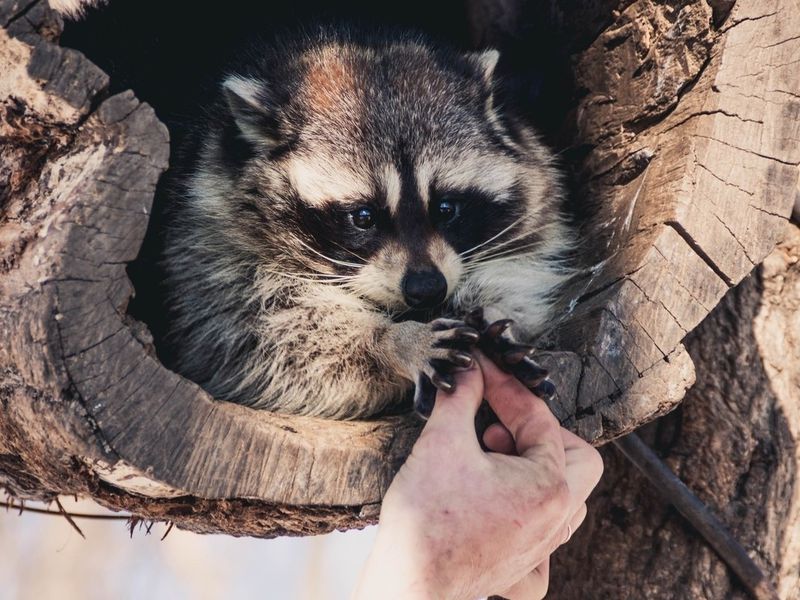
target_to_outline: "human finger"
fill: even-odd
[[[548,557],[541,563],[510,588],[504,591],[501,596],[509,600],[540,600],[546,597],[549,585],[549,577],[550,563]]]
[[[516,454],[516,448],[513,437],[506,427],[500,423],[493,423],[487,427],[483,435],[483,440],[484,444],[490,451],[503,454],[510,455]]]
[[[573,511],[577,510],[586,500],[599,481],[603,471],[603,463],[602,458],[598,451],[582,439],[568,430],[561,428],[561,436],[564,445],[566,462],[565,469],[565,477],[570,493],[571,503]]]
[[[588,513],[586,502],[580,506],[577,512],[572,515],[569,522],[568,535],[564,544],[568,543],[574,534],[583,523]]]
[[[518,454],[522,456],[530,456],[543,451],[556,461],[559,470],[564,469],[565,461],[563,439],[559,433],[560,425],[545,403],[533,394],[511,375],[503,372],[481,353],[475,353],[484,376],[485,394],[487,401],[501,422],[512,434]]]
[[[576,510],[564,524],[555,538],[551,539],[549,546],[551,553],[559,547],[566,544],[570,541],[577,530],[582,524],[587,514],[587,507],[585,503]]]
[[[468,433],[477,445],[477,437],[475,433],[475,415],[483,399],[483,377],[480,367],[475,363],[473,367],[466,370],[454,373],[456,388],[451,392],[438,391],[434,405],[424,431],[430,432],[440,430],[461,434]]]

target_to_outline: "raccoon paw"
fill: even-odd
[[[504,371],[512,374],[530,390],[544,400],[551,400],[556,392],[554,384],[547,377],[549,372],[533,360],[532,355],[536,350],[533,346],[516,342],[507,330],[514,322],[508,318],[489,323],[485,320],[482,309],[478,308],[470,312],[465,318],[465,323],[480,332],[480,339],[477,347],[500,368]]]
[[[435,320],[428,324],[429,339],[415,381],[414,409],[426,419],[431,413],[437,389],[449,392],[455,389],[454,370],[472,367],[473,361],[470,351],[478,341],[479,333],[461,321],[441,318]]]

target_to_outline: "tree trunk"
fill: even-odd
[[[125,267],[139,252],[148,223],[156,182],[168,163],[168,133],[153,111],[129,90],[111,95],[108,76],[77,51],[59,47],[62,19],[42,1],[0,0],[0,99],[2,103],[0,185],[0,483],[21,497],[51,498],[60,493],[86,494],[109,506],[196,530],[255,535],[320,532],[374,522],[383,493],[414,440],[421,424],[411,415],[348,423],[273,414],[214,400],[196,385],[167,370],[158,360],[146,327],[126,311],[133,291]],[[614,438],[674,408],[694,380],[694,368],[682,341],[726,293],[772,250],[793,207],[800,161],[800,72],[797,68],[800,16],[790,0],[746,1],[708,3],[702,0],[573,1],[571,7],[509,1],[469,3],[475,40],[503,42],[508,25],[532,20],[555,32],[576,93],[555,100],[568,109],[558,119],[565,150],[582,149],[573,161],[579,199],[597,201],[582,231],[587,266],[565,298],[563,316],[549,340],[555,350],[541,360],[552,368],[560,393],[552,408],[564,424],[596,444]],[[482,8],[495,15],[519,9],[522,19],[481,18]],[[181,27],[174,35],[191,35],[191,28]],[[525,31],[515,38],[525,49]]]
[[[642,429],[641,434],[681,478],[725,522],[778,589],[781,600],[800,599],[800,515],[800,347],[800,228],[787,225],[785,241],[770,255],[759,270],[730,292],[713,312],[685,341],[694,362],[698,379],[681,406],[671,414]],[[607,472],[589,503],[589,516],[570,544],[556,554],[550,597],[557,599],[612,598],[672,599],[676,597],[704,599],[748,598],[728,569],[687,524],[616,450],[609,446],[604,451]]]

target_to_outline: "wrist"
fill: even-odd
[[[424,544],[405,533],[399,535],[384,528],[380,530],[370,554],[360,574],[353,600],[443,600],[454,598],[450,590],[446,589],[429,554],[424,551]]]

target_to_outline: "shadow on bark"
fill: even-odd
[[[799,389],[797,306],[800,295],[800,230],[792,228],[786,241],[759,270],[730,291],[699,328],[687,337],[686,346],[697,368],[697,381],[678,410],[639,430],[641,435],[696,494],[722,519],[779,588],[781,598],[800,598],[796,565],[800,547],[797,534],[798,494],[797,490]],[[748,598],[725,566],[671,506],[665,504],[645,479],[611,446],[604,447],[606,474],[590,502],[588,519],[569,545],[555,555],[550,598],[562,599],[607,598]]]

